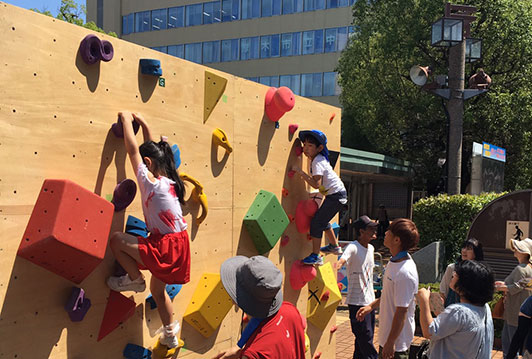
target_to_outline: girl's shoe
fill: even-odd
[[[142,292],[146,289],[146,285],[145,281],[141,276],[135,280],[131,280],[128,274],[122,276],[113,276],[108,278],[107,283],[110,289],[118,292],[125,291],[129,291]]]

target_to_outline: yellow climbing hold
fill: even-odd
[[[315,278],[308,283],[308,290],[309,296],[307,306],[307,320],[321,330],[325,329],[341,300],[341,294],[337,284],[335,275],[330,262],[329,262],[324,265],[319,267]]]
[[[204,111],[203,122],[205,123],[212,112],[214,108],[222,96],[227,84],[227,79],[215,74],[205,70],[205,75],[204,102]]]

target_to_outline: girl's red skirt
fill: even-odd
[[[190,281],[190,249],[188,233],[185,229],[183,232],[164,234],[150,234],[148,238],[138,237],[138,245],[140,256],[144,265],[139,265],[139,269],[147,269],[157,278],[167,284],[184,284]]]

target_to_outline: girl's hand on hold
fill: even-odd
[[[131,112],[129,111],[120,111],[118,114],[120,117],[122,121],[133,121],[133,116]]]

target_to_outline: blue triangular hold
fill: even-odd
[[[123,352],[123,354],[124,358],[129,359],[151,359],[152,357],[152,352],[149,350],[141,346],[129,343],[128,343],[125,348]]]
[[[141,236],[145,238],[148,236],[148,233],[146,225],[143,221],[133,216],[129,215],[126,223],[126,227],[125,232],[132,235]]]

